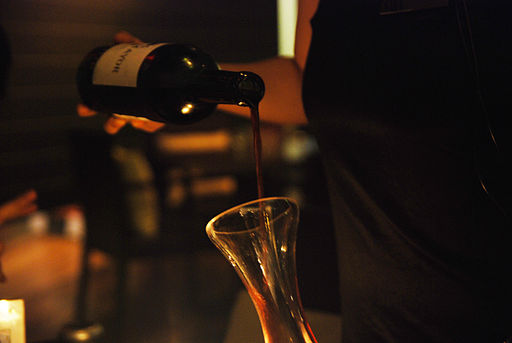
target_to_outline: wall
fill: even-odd
[[[74,82],[76,68],[82,58],[91,48],[101,45],[110,44],[112,35],[121,29],[130,31],[147,41],[165,41],[191,43],[200,46],[220,61],[250,60],[274,55],[277,51],[275,0],[218,0],[214,1],[200,0],[174,1],[150,0],[141,1],[135,0],[114,1],[99,0],[0,0],[0,21],[9,38],[12,50],[13,63],[10,75],[7,98],[0,103],[0,196],[0,202],[30,187],[39,190],[41,207],[50,207],[73,200],[74,187],[69,155],[68,136],[73,127],[100,126],[100,119],[81,120],[74,114],[78,98]]]

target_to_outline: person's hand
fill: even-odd
[[[37,210],[37,206],[36,202],[37,198],[37,194],[35,190],[30,190],[3,204],[0,207],[0,225],[7,221],[15,219],[29,214]]]
[[[108,118],[104,125],[105,131],[110,134],[115,134],[128,123],[138,129],[148,132],[154,132],[162,128],[166,124],[157,122],[141,117],[137,117],[117,114],[114,114]],[[143,43],[142,41],[128,32],[124,31],[119,31],[114,37],[114,41],[117,43]],[[98,113],[82,104],[77,104],[77,112],[80,117],[90,117]]]

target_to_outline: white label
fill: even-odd
[[[116,45],[105,51],[97,62],[93,72],[92,83],[97,85],[137,87],[137,78],[140,67],[147,56],[155,49],[168,43],[148,44],[138,44],[126,43]]]

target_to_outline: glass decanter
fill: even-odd
[[[209,238],[232,264],[247,289],[257,312],[263,333],[265,343],[313,343],[317,342],[305,317],[299,294],[296,275],[295,252],[295,247],[297,228],[299,217],[299,209],[297,204],[294,200],[284,197],[264,198],[237,206],[218,215],[207,224],[206,229]]]

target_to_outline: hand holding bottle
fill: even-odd
[[[110,134],[115,134],[124,126],[129,123],[135,128],[148,132],[154,132],[166,125],[163,123],[152,121],[148,119],[130,116],[125,116],[117,114],[114,114],[108,118],[104,125],[105,131]],[[117,43],[142,43],[142,41],[128,32],[124,31],[119,31],[114,37],[114,41]],[[80,117],[89,117],[97,114],[98,113],[81,103],[77,105],[77,112]]]
[[[175,124],[189,124],[194,123],[214,113],[218,104],[223,104],[256,107],[264,95],[264,82],[258,75],[247,71],[231,71],[221,70],[213,57],[193,45],[185,44],[156,43],[150,44],[144,43],[124,31],[116,35],[117,45],[98,47],[90,51],[79,66],[77,74],[77,86],[83,102],[87,107],[79,104],[78,111],[81,116],[92,115],[96,112],[116,113],[105,125],[107,132],[115,133],[127,123],[147,131],[155,131],[168,122]]]

